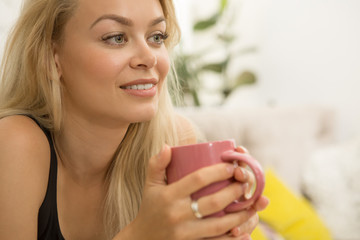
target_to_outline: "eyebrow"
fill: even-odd
[[[97,23],[103,20],[112,20],[117,22],[123,25],[131,27],[135,24],[133,22],[131,19],[114,14],[107,14],[100,17],[96,20],[94,22],[90,27],[90,29],[94,27]],[[165,18],[162,16],[155,19],[150,22],[149,26],[154,26],[162,22],[165,22]]]

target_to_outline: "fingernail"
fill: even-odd
[[[240,227],[237,227],[233,229],[232,232],[232,236],[236,236],[235,237],[239,235],[241,230]]]
[[[252,195],[251,189],[248,189],[245,193],[245,197],[244,195],[245,199],[249,199],[253,196]]]
[[[247,153],[248,155],[249,151],[243,146],[239,146],[243,149],[244,153]]]
[[[233,167],[236,168],[239,166],[238,163],[238,161],[233,161]]]
[[[245,183],[243,186],[244,196],[244,198],[248,200],[249,199],[252,197],[252,189],[250,187],[249,183]]]
[[[242,173],[245,180],[248,178],[248,173],[244,168],[240,168]]]
[[[233,165],[228,165],[230,166],[226,166],[228,167],[226,168],[229,173],[232,174],[233,174],[235,169]]]
[[[243,194],[247,195],[246,194],[247,190],[249,186],[249,183],[246,183],[242,185],[243,189]],[[245,196],[244,196],[245,198],[247,197]]]

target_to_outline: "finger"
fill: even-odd
[[[231,230],[231,234],[234,236],[240,236],[250,234],[252,233],[258,224],[259,222],[259,218],[258,214],[256,214],[249,218],[249,220],[239,226],[234,228]]]
[[[228,234],[234,238],[244,240],[251,240],[251,235],[247,233],[245,233],[241,234],[240,229],[238,226],[237,228],[235,228],[232,230],[230,230],[232,231]]]
[[[244,197],[246,198],[244,199],[249,199],[251,198],[253,193],[255,190],[256,182],[254,174],[251,170],[249,170],[246,168],[242,167],[238,167],[237,169],[236,167],[234,174],[234,178],[238,181],[242,182],[246,182],[248,187],[246,188]]]
[[[253,174],[250,170],[246,169],[246,164],[244,167],[244,165],[240,163],[238,167],[235,168],[234,175],[235,179],[240,182],[245,182],[249,181],[249,179]]]
[[[243,146],[239,146],[235,148],[235,151],[246,154],[249,154],[249,151]]]
[[[147,183],[150,184],[159,184],[164,185],[166,184],[164,179],[165,179],[166,168],[170,162],[171,156],[171,151],[169,146],[168,145],[164,145],[158,155],[152,157],[149,161],[147,172]]]
[[[270,201],[267,197],[263,196],[261,196],[253,205],[253,209],[256,211],[262,211],[269,205]]]
[[[224,188],[213,194],[205,196],[199,199],[198,200],[199,211],[203,216],[207,216],[208,215],[213,214],[222,210],[230,204],[241,197],[244,193],[246,188],[247,187],[242,184],[236,182]]]
[[[205,167],[194,172],[189,174],[178,181],[173,183],[171,188],[168,189],[174,194],[177,194],[177,196],[185,197],[197,191],[210,184],[220,181],[228,179],[233,177],[234,171],[234,167],[232,164],[223,163],[217,164],[211,166]]]
[[[221,237],[206,238],[207,240],[211,239],[212,240],[251,240],[251,238],[249,234],[244,234],[240,236],[233,236],[229,234],[228,235],[220,236]]]
[[[222,217],[211,217],[203,219],[199,221],[192,222],[192,226],[198,230],[192,234],[195,234],[190,239],[194,238],[195,239],[206,237],[213,237],[220,236],[227,233],[234,228],[242,225],[246,223],[252,216],[257,213],[252,209],[248,209],[250,210],[246,210],[234,213],[229,213]]]
[[[245,233],[241,234],[240,232],[240,228],[237,227],[235,231],[237,232],[234,233],[233,229],[229,234],[229,236],[232,236],[232,239],[249,240],[251,240],[251,235],[249,233]]]

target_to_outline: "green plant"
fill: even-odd
[[[211,72],[220,75],[221,87],[220,91],[224,100],[231,93],[233,89],[246,84],[252,84],[256,82],[256,75],[250,71],[241,72],[232,80],[228,75],[228,68],[231,61],[240,55],[252,53],[257,50],[253,47],[245,48],[234,51],[231,47],[234,41],[238,41],[237,37],[233,34],[227,31],[227,29],[223,29],[220,33],[215,32],[214,43],[225,52],[225,58],[211,62],[204,61],[204,56],[212,52],[215,48],[209,48],[190,53],[186,53],[180,50],[174,55],[174,65],[176,73],[183,91],[183,95],[190,95],[192,99],[193,105],[198,106],[202,105],[201,100],[198,93],[199,89],[203,87],[200,80],[201,74],[205,72]],[[231,11],[227,8],[228,4],[228,0],[220,0],[219,8],[216,13],[215,13],[206,19],[203,19],[194,23],[193,28],[194,34],[200,34],[214,30],[214,29],[222,18]]]

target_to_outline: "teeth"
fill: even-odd
[[[155,85],[151,84],[140,84],[136,85],[126,86],[125,89],[140,90],[146,90],[150,89]]]

